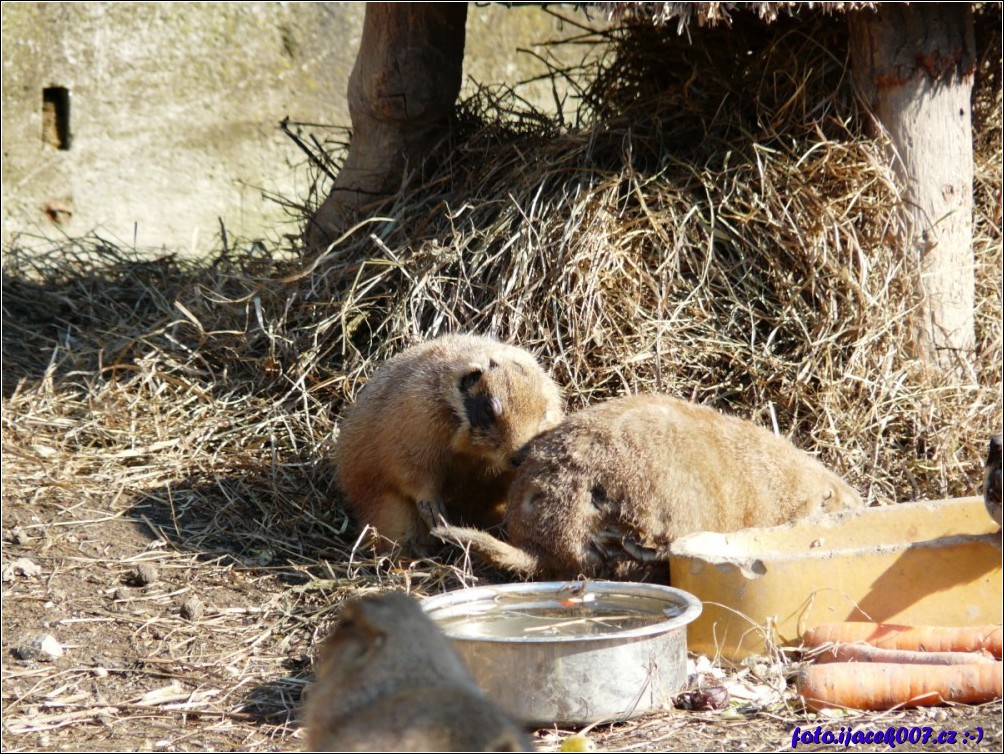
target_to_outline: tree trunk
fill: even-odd
[[[348,99],[353,131],[349,152],[330,193],[307,228],[307,244],[313,248],[322,248],[365,215],[365,208],[396,193],[408,168],[418,166],[433,146],[446,136],[450,115],[461,86],[467,3],[371,3],[367,4],[359,52],[349,80]]]
[[[917,357],[959,377],[972,374],[972,354],[974,347],[974,279],[972,241],[973,176],[971,102],[975,58],[972,14],[969,3],[884,3],[875,11],[850,12],[851,52],[855,82],[881,127],[889,135],[892,160],[903,185],[904,247],[910,256],[907,268],[914,277],[918,298],[912,350]]]

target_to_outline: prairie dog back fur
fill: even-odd
[[[533,751],[526,734],[483,694],[444,635],[414,599],[400,592],[360,598],[345,605],[338,624],[323,644],[317,677],[307,696],[307,749],[326,751]]]
[[[643,395],[616,399],[582,410],[531,442],[509,492],[504,527],[509,543],[500,542],[487,533],[450,527],[437,528],[436,535],[467,543],[496,565],[528,575],[572,578],[579,576],[626,579],[652,578],[666,581],[670,544],[679,536],[698,531],[731,532],[742,528],[778,525],[814,513],[864,505],[857,493],[835,474],[787,441],[749,422],[669,396]]]
[[[373,525],[381,535],[410,549],[420,549],[429,542],[428,530],[443,518],[455,516],[472,525],[487,526],[499,522],[506,492],[515,472],[514,458],[517,451],[539,432],[556,425],[563,415],[561,396],[556,385],[527,351],[486,337],[471,335],[448,335],[416,345],[381,365],[343,417],[336,452],[337,475],[347,503],[361,523]]]

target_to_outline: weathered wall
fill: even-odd
[[[307,186],[303,155],[277,127],[285,115],[296,121],[349,125],[345,91],[360,37],[363,3],[5,3],[2,7],[3,84],[2,97],[2,211],[4,247],[14,234],[78,235],[94,229],[131,246],[201,252],[215,245],[221,217],[231,234],[246,238],[270,238],[297,230],[280,206],[262,197],[262,191],[293,198],[305,195]],[[541,9],[470,6],[465,76],[484,82],[513,81],[541,72],[542,66],[516,50],[558,35],[557,23]],[[55,147],[53,130],[43,123],[43,89],[64,86],[69,95],[69,149]],[[545,107],[551,102],[550,85],[535,89]]]

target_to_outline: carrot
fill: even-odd
[[[1001,698],[1003,676],[1001,662],[990,664],[945,666],[886,663],[838,663],[809,666],[800,673],[795,687],[808,709],[841,708],[880,710],[895,707],[932,706],[950,702],[969,704],[978,704]]]
[[[873,646],[891,649],[940,652],[946,651],[965,652],[988,650],[997,660],[1002,658],[1002,627],[992,625],[961,627],[912,626],[861,622],[840,622],[820,625],[805,632],[802,642],[807,646],[814,647],[831,642],[836,643],[864,642]]]
[[[932,652],[882,648],[863,643],[824,644],[813,651],[812,656],[816,663],[849,662],[871,662],[944,665],[983,664],[991,664],[996,661],[991,654],[985,650],[974,652]]]

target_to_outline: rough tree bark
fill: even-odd
[[[446,135],[450,114],[461,87],[467,3],[371,3],[367,3],[359,52],[349,80],[348,99],[353,131],[349,152],[330,193],[307,228],[306,241],[311,248],[322,248],[360,219],[366,207],[397,193],[407,168],[419,165],[432,147]]]
[[[975,60],[973,22],[969,3],[884,3],[875,11],[860,11],[849,14],[852,63],[857,86],[890,139],[892,158],[904,190],[905,247],[911,255],[908,268],[915,277],[918,302],[912,347],[916,357],[959,377],[971,374],[971,358],[974,345],[974,279],[972,241],[973,176],[971,102]]]

